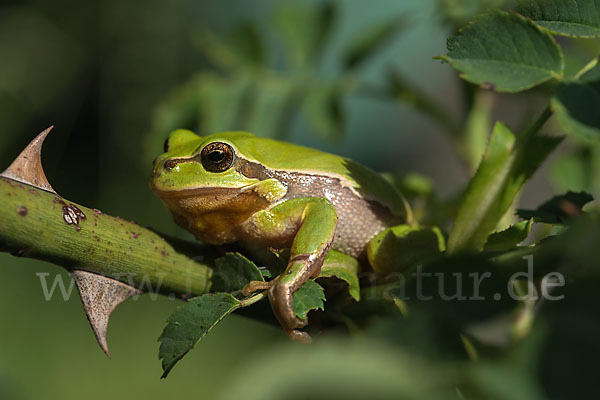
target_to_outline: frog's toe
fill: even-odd
[[[307,334],[296,330],[297,328],[301,328],[307,325],[308,321],[305,319],[300,319],[294,314],[292,306],[292,294],[291,285],[282,283],[277,284],[272,286],[269,291],[269,299],[275,315],[291,339],[303,342],[309,342],[311,337]]]
[[[308,319],[304,319],[296,318],[296,327],[298,328],[302,328],[308,325]]]
[[[274,281],[267,282],[263,281],[250,281],[242,290],[242,295],[246,297],[257,291],[270,289],[273,285]]]
[[[288,335],[291,340],[299,342],[305,344],[310,344],[312,340],[311,336],[308,333],[296,330],[288,331]]]

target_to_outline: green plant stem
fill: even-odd
[[[52,262],[69,270],[80,269],[114,278],[146,291],[151,291],[180,296],[192,296],[206,293],[210,290],[212,270],[205,249],[200,245],[164,238],[153,232],[138,225],[68,201],[55,194],[9,179],[0,177],[0,251],[10,252],[14,255]],[[68,224],[64,216],[66,209],[76,206],[84,216],[78,217],[78,224]]]
[[[540,130],[552,115],[553,113],[549,105],[542,111],[542,112],[530,127],[523,132],[517,139],[521,145],[527,142],[536,135],[537,135]]]
[[[240,301],[240,306],[243,307],[247,307],[256,303],[262,300],[266,297],[266,292],[262,292],[257,294],[253,296],[246,299]]]

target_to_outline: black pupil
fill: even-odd
[[[210,162],[214,163],[218,163],[222,161],[223,160],[225,156],[223,152],[220,150],[216,150],[211,152],[207,155],[207,158]]]

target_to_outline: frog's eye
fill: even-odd
[[[234,159],[234,150],[230,145],[222,142],[214,142],[205,146],[202,150],[200,156],[203,167],[210,172],[222,172],[228,169],[233,165]]]

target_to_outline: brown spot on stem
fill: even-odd
[[[63,218],[66,223],[70,225],[78,225],[80,220],[86,219],[85,215],[78,207],[73,204],[66,205],[62,200],[55,199],[56,202],[63,204],[62,210],[63,212]]]
[[[17,211],[20,216],[26,216],[28,211],[27,207],[23,206],[20,206]]]

